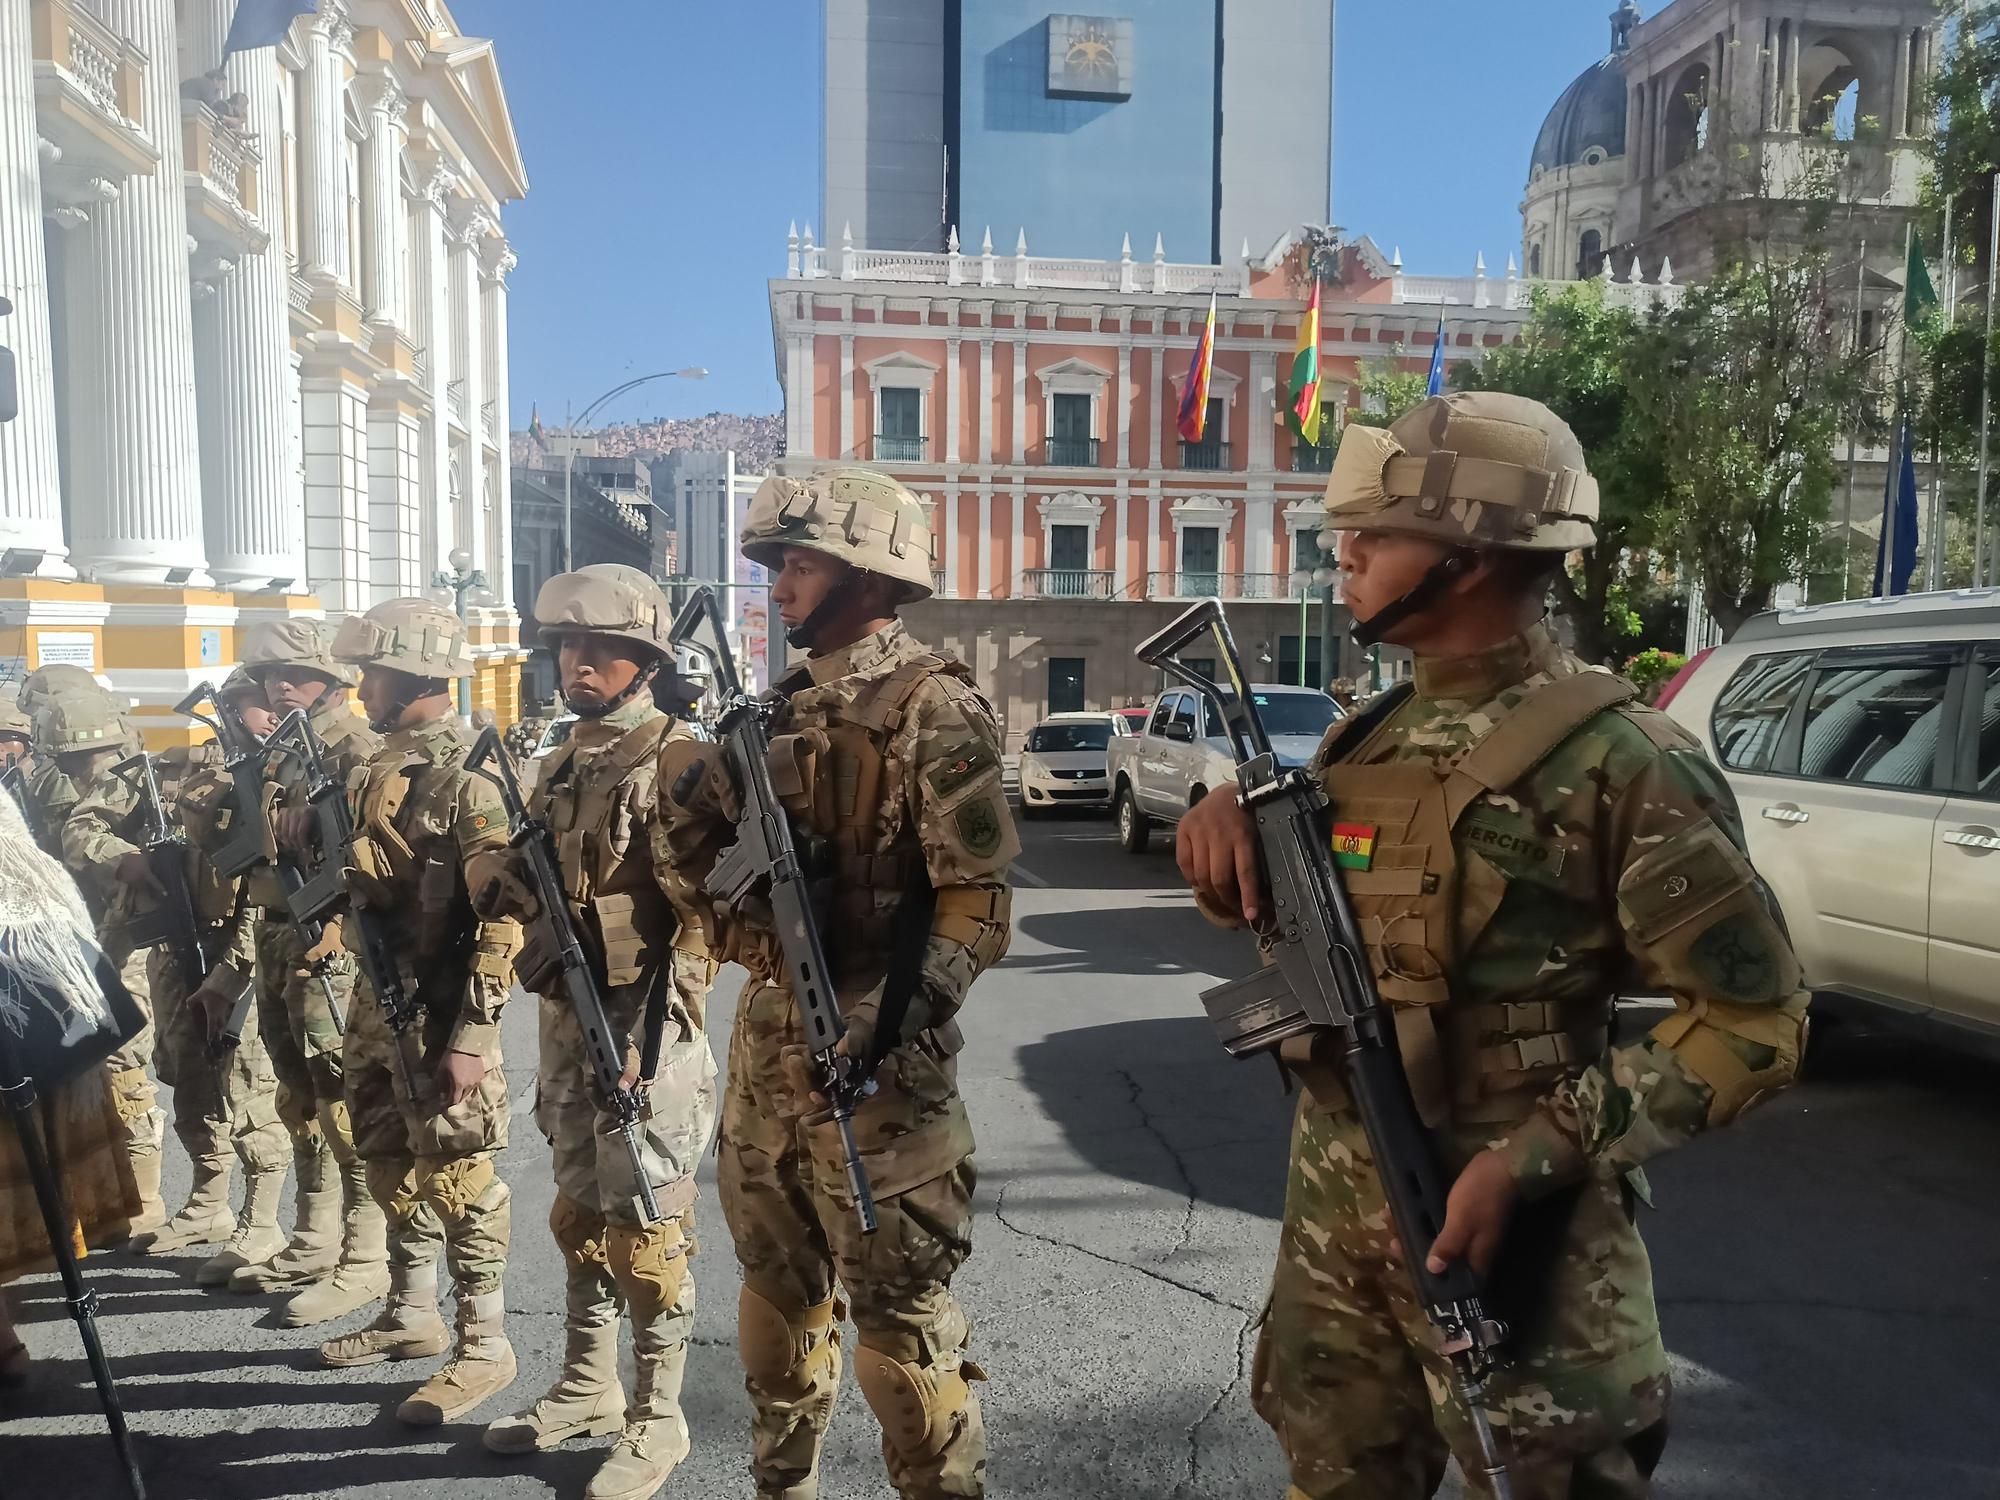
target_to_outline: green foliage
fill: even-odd
[[[1387,358],[1362,363],[1359,371],[1358,388],[1362,399],[1360,407],[1347,413],[1347,422],[1357,425],[1385,428],[1426,398],[1429,375],[1400,367],[1405,355],[1399,345]]]
[[[1684,655],[1655,647],[1647,649],[1629,658],[1623,665],[1622,672],[1640,691],[1644,701],[1650,703],[1654,701],[1665,684],[1686,665],[1687,659]]]

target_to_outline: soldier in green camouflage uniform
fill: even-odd
[[[1521,1500],[1645,1496],[1664,1444],[1669,1382],[1645,1250],[1633,1222],[1647,1159],[1733,1117],[1792,1078],[1804,1037],[1799,970],[1768,893],[1748,863],[1733,796],[1692,735],[1635,701],[1631,686],[1563,651],[1539,620],[1548,582],[1566,551],[1591,544],[1597,494],[1570,430],[1537,402],[1484,393],[1430,399],[1385,430],[1349,428],[1328,485],[1329,526],[1344,533],[1345,592],[1362,638],[1407,644],[1415,656],[1414,693],[1389,695],[1331,732],[1315,764],[1333,804],[1335,850],[1395,1025],[1411,1089],[1455,1181],[1430,1264],[1468,1263],[1488,1280],[1488,1304],[1512,1324],[1511,1363],[1490,1381],[1486,1405]],[[1254,1366],[1253,1399],[1289,1458],[1295,1500],[1399,1500],[1434,1493],[1452,1451],[1476,1471],[1468,1424],[1392,1236],[1385,1199],[1327,1037],[1287,1043],[1286,1061],[1303,1083],[1277,1271]],[[1180,827],[1180,864],[1211,914],[1260,920],[1245,816],[1234,797],[1210,797]],[[1671,993],[1676,1013],[1629,1046],[1608,1045],[1613,996],[1635,990]]]
[[[34,718],[40,767],[28,786],[43,846],[52,857],[63,860],[63,828],[82,797],[110,777],[110,768],[139,748],[139,739],[108,693],[80,668],[51,666],[31,675],[23,684],[21,701]],[[147,951],[134,949],[109,914],[111,892],[102,881],[86,878],[77,882],[108,957],[119,966],[121,980],[148,1023],[105,1061],[113,1101],[126,1134],[126,1152],[141,1198],[141,1211],[131,1219],[132,1246],[145,1249],[168,1222],[161,1191],[162,1151],[166,1122],[149,1069],[155,1046]]]
[[[509,1104],[498,1027],[521,937],[515,922],[478,917],[465,892],[464,863],[505,843],[506,823],[498,792],[488,780],[463,769],[470,741],[452,711],[451,680],[471,672],[472,658],[462,621],[432,600],[393,599],[343,621],[331,647],[336,660],[361,668],[360,697],[382,746],[350,777],[348,794],[357,833],[350,850],[321,852],[343,862],[351,909],[343,923],[345,942],[359,953],[361,914],[382,923],[419,1021],[399,1040],[365,970],[358,981],[343,1046],[343,1085],[356,1148],[372,1194],[389,1221],[390,1302],[369,1328],[322,1344],[324,1362],[341,1368],[435,1355],[453,1344],[436,1308],[438,1255],[448,1262],[458,1306],[454,1357],[396,1409],[405,1424],[425,1427],[456,1419],[513,1381],[517,1362],[505,1332],[502,1281],[510,1234],[510,1192],[494,1163],[507,1138]]]
[[[525,1413],[489,1426],[484,1442],[492,1452],[527,1453],[580,1435],[618,1432],[618,1441],[587,1487],[587,1500],[647,1500],[691,1450],[679,1398],[696,1297],[691,1273],[696,1168],[716,1126],[715,1066],[701,1018],[714,967],[693,924],[678,929],[662,888],[648,831],[662,790],[657,769],[664,749],[692,737],[688,726],[656,708],[652,685],[671,664],[671,608],[655,582],[634,568],[602,563],[550,578],[540,589],[533,611],[543,639],[557,653],[576,732],[542,764],[531,794],[532,812],[550,828],[576,924],[598,963],[606,1015],[644,1099],[637,1133],[660,1219],[647,1224],[616,1116],[595,1085],[579,1019],[539,928],[531,925],[519,968],[523,985],[541,995],[537,1122],[551,1146],[557,1193],[549,1221],[567,1272],[567,1347],[559,1381]],[[467,875],[482,903],[532,922],[541,909],[513,857],[494,857]],[[638,1387],[628,1404],[617,1376],[620,1305],[631,1320]]]
[[[754,1408],[752,1468],[760,1496],[811,1500],[841,1370],[839,1284],[856,1322],[855,1377],[882,1427],[889,1478],[903,1497],[978,1497],[985,1492],[985,1433],[970,1382],[984,1377],[965,1355],[972,1327],[949,1285],[970,1250],[973,1136],[956,1084],[957,1013],[974,978],[1003,954],[1010,926],[1006,869],[1019,847],[1001,788],[998,725],[964,667],[915,641],[893,615],[900,603],[930,593],[932,555],[923,509],[899,483],[866,471],[842,470],[804,481],[772,478],[755,495],[741,539],[745,555],[774,570],[773,601],[809,661],[775,686],[771,776],[803,844],[819,852],[827,887],[821,917],[853,1055],[880,1056],[879,1089],[856,1110],[853,1125],[881,1216],[878,1234],[862,1235],[845,1178],[837,1129],[810,1098],[802,1034],[768,911],[759,901],[722,911],[701,890],[718,852],[733,841],[738,796],[712,745],[674,747],[689,769],[660,778],[671,790],[659,828],[675,903],[710,934],[716,951],[750,970],[731,1041],[718,1168],[722,1203],[744,1275],[738,1337]],[[903,907],[936,898],[912,993],[885,994]]]
[[[212,1036],[251,979],[250,923],[240,880],[224,881],[203,853],[221,843],[229,831],[226,803],[231,787],[218,743],[171,749],[154,758],[164,817],[188,841],[187,878],[213,966],[207,974],[185,974],[166,945],[150,950],[147,969],[155,1012],[155,1056],[160,1076],[173,1090],[173,1126],[194,1167],[190,1199],[158,1233],[135,1242],[134,1249],[157,1254],[205,1243],[227,1243],[196,1272],[202,1285],[220,1285],[239,1267],[268,1259],[283,1244],[276,1217],[286,1166],[283,1132],[276,1115],[276,1082],[252,1016],[247,1017],[238,1046],[217,1051]],[[109,893],[113,926],[150,906],[160,889],[139,843],[148,835],[151,816],[135,773],[101,776],[73,810],[62,831],[66,860],[82,879]],[[237,1160],[245,1171],[244,1212],[239,1219],[230,1206],[230,1179]],[[220,692],[257,702],[256,686],[238,673]]]
[[[352,1012],[356,963],[342,945],[339,921],[329,922],[317,948],[309,955],[284,905],[275,869],[266,864],[252,873],[260,1023],[280,1084],[279,1109],[293,1148],[296,1202],[294,1229],[284,1249],[265,1264],[243,1268],[229,1283],[236,1292],[294,1292],[279,1317],[283,1326],[306,1326],[338,1318],[383,1296],[388,1286],[385,1221],[354,1145],[343,1085],[341,1032],[333,1008]],[[382,743],[348,701],[354,671],[332,658],[321,621],[288,617],[254,626],[244,639],[244,671],[259,683],[271,710],[281,716],[303,711],[331,772],[344,782]],[[294,758],[277,757],[268,768],[274,817],[304,807],[303,771]]]

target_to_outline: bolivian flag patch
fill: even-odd
[[[1347,823],[1335,823],[1332,829],[1331,842],[1336,864],[1343,868],[1366,870],[1371,868],[1378,825]]]

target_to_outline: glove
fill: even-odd
[[[534,891],[520,876],[512,860],[502,855],[483,860],[483,868],[474,867],[479,878],[473,882],[472,906],[480,916],[490,920],[509,918],[525,923],[534,921],[541,913],[541,905]]]
[[[524,942],[514,961],[515,975],[525,990],[536,994],[554,994],[561,977],[560,957],[541,929],[533,928],[526,932]]]
[[[304,955],[305,962],[310,966],[319,966],[339,956],[344,950],[340,917],[334,917],[324,923],[320,939],[308,949]]]

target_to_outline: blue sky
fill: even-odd
[[[537,401],[547,423],[632,375],[698,363],[712,371],[706,382],[664,381],[609,406],[605,419],[778,410],[765,281],[782,270],[786,224],[816,216],[818,5],[811,0],[458,0],[453,11],[467,33],[493,35],[532,189],[504,215],[521,261],[511,280],[511,391],[516,426]],[[1341,4],[1336,21],[1334,221],[1401,250],[1412,272],[1464,275],[1481,249],[1497,275],[1518,240],[1518,203],[1535,130],[1563,87],[1606,49],[1612,0],[1408,0],[1395,4]]]

